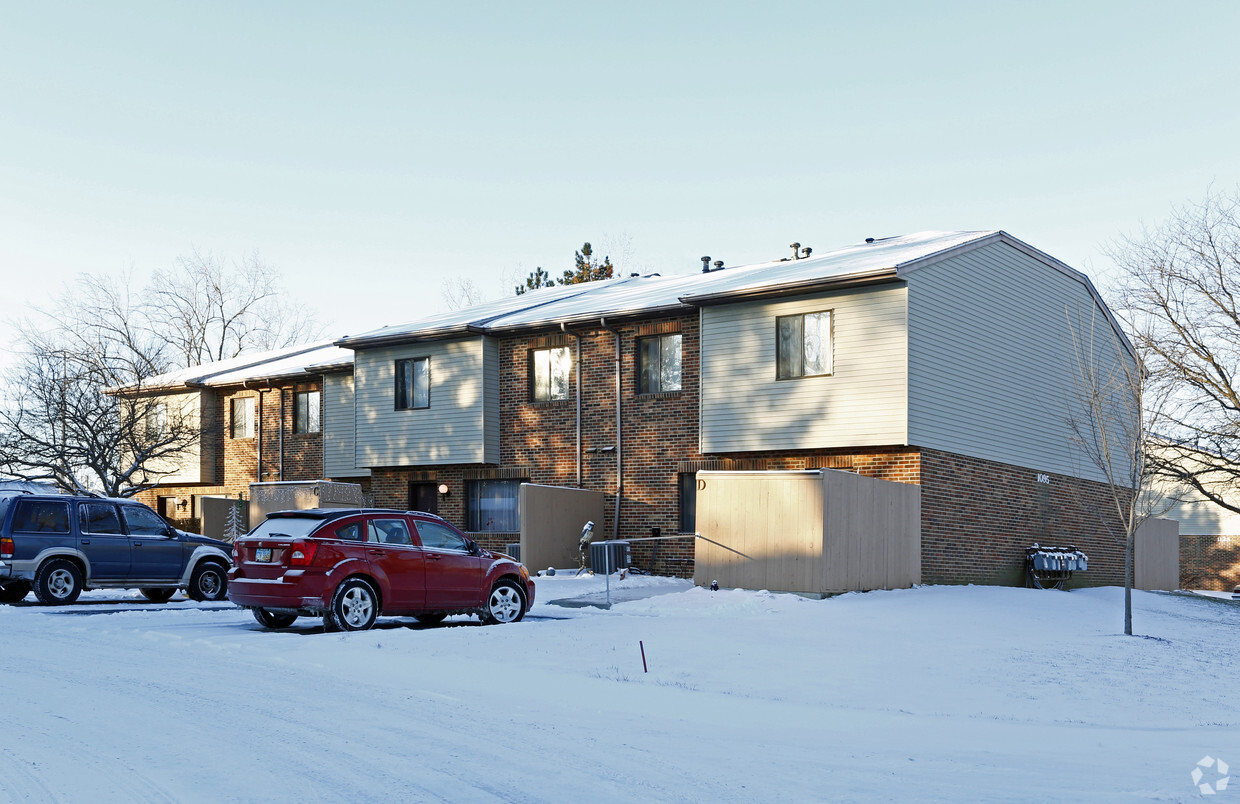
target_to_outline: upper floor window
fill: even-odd
[[[832,373],[832,311],[824,311],[799,315],[777,317],[777,379],[786,379],[810,376],[824,376]]]
[[[570,380],[572,364],[571,352],[569,346],[533,350],[531,355],[532,373],[532,400],[537,402],[569,399],[570,394]]]
[[[637,340],[638,394],[649,394],[681,390],[682,373],[681,346],[683,341],[680,333],[641,338]]]
[[[319,433],[321,428],[320,415],[321,394],[318,390],[298,392],[294,393],[294,410],[293,433]]]
[[[253,438],[255,433],[255,397],[250,397],[231,399],[231,437],[234,439]]]
[[[395,366],[395,406],[396,410],[429,408],[429,357],[397,360]]]
[[[156,438],[161,437],[167,432],[167,407],[165,403],[153,403],[145,410],[145,430],[148,437]]]

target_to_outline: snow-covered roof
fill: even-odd
[[[302,376],[313,367],[343,363],[352,363],[353,352],[334,345],[330,340],[252,354],[178,370],[148,378],[143,384],[143,390],[170,389],[185,387],[218,387],[241,384],[245,382]]]
[[[860,279],[896,276],[898,271],[960,247],[1001,234],[995,231],[927,232],[860,243],[804,259],[789,259],[698,273],[663,276],[655,274],[539,289],[505,299],[344,338],[335,343],[352,348],[478,332],[494,332],[558,324],[692,308],[704,303],[760,293],[776,293]]]

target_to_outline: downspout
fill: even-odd
[[[576,484],[578,489],[583,488],[583,453],[582,430],[582,395],[581,372],[581,336],[577,333],[568,331],[565,323],[561,322],[561,332],[574,336],[576,347],[575,365],[576,377]]]
[[[616,443],[615,448],[617,472],[617,483],[615,513],[613,528],[613,540],[618,539],[622,497],[624,484],[623,482],[622,417],[621,354],[621,335],[618,330],[608,326],[605,318],[600,318],[600,327],[613,333],[615,337],[615,375],[616,397],[615,403],[616,409]]]
[[[278,439],[278,480],[283,482],[284,458],[284,444],[285,400],[282,387],[278,389],[280,400],[279,410]]]
[[[263,389],[259,388],[257,390],[256,420],[257,452],[257,459],[256,482],[263,483],[263,429],[262,422],[263,400]]]

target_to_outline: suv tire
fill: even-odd
[[[13,604],[22,601],[30,592],[32,587],[30,581],[20,580],[9,582],[0,587],[0,604]]]
[[[373,586],[360,578],[350,578],[341,583],[333,596],[330,608],[324,618],[326,631],[354,631],[367,630],[373,626],[378,615],[379,605],[379,598]]]
[[[203,560],[196,565],[191,575],[187,592],[191,599],[201,602],[225,600],[227,593],[227,570],[221,565],[213,561]]]
[[[39,567],[34,580],[34,589],[37,599],[45,605],[70,604],[76,601],[83,588],[83,578],[81,570],[74,562],[66,559],[52,559],[45,562]]]
[[[526,610],[526,599],[524,591],[512,580],[505,579],[496,583],[487,599],[482,615],[483,624],[497,624],[519,622],[523,617]]]
[[[252,613],[256,621],[265,628],[274,629],[281,629],[289,627],[298,619],[298,614],[274,612],[263,608],[254,608]]]

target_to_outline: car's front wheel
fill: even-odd
[[[53,559],[47,561],[39,567],[34,583],[34,589],[37,599],[45,605],[66,604],[74,603],[83,589],[83,573],[74,562],[66,559]]]
[[[279,629],[290,627],[298,618],[297,614],[275,612],[261,608],[255,608],[252,611],[254,617],[259,624],[266,628]]]
[[[352,578],[343,582],[337,589],[333,597],[330,609],[324,616],[326,630],[360,631],[370,629],[374,624],[378,615],[379,605],[378,595],[370,584],[359,578]]]
[[[202,561],[196,566],[191,575],[188,591],[189,596],[194,600],[203,602],[223,600],[226,596],[227,590],[227,579],[226,570],[222,565],[209,561]]]
[[[0,587],[0,603],[7,604],[11,604],[19,602],[25,598],[31,590],[31,583],[23,580],[9,582]]]
[[[171,599],[176,590],[168,588],[140,588],[140,592],[144,598],[153,603],[164,603]]]
[[[492,589],[483,612],[482,621],[487,624],[510,623],[520,621],[524,616],[526,604],[525,599],[525,594],[515,582],[506,579],[498,582]]]

